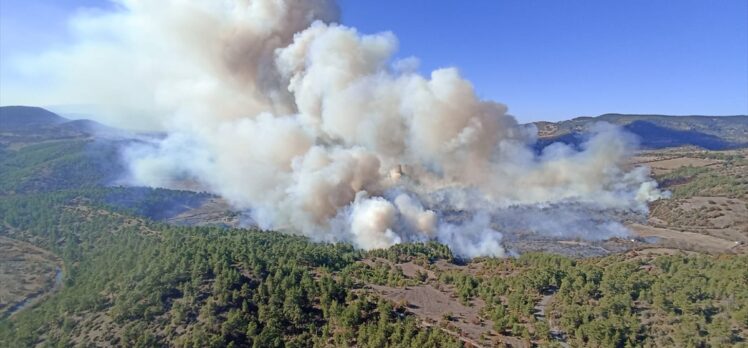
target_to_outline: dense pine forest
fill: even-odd
[[[674,251],[666,253],[630,252],[598,258],[576,259],[536,252],[505,259],[483,258],[468,260],[456,258],[446,246],[435,243],[398,245],[387,250],[360,251],[347,244],[317,244],[305,238],[276,232],[218,226],[198,227],[164,224],[165,207],[197,205],[209,195],[182,191],[111,186],[116,169],[116,144],[78,138],[28,144],[5,142],[0,151],[0,235],[47,249],[62,259],[63,285],[36,305],[0,319],[0,347],[85,347],[108,346],[141,347],[377,347],[566,346],[618,347],[653,346],[708,347],[746,346],[748,337],[748,256],[731,254],[711,255]],[[386,294],[396,291],[434,289],[448,295],[455,304],[476,314],[468,320],[446,310],[438,319],[420,315],[424,309]],[[480,336],[471,335],[465,328],[478,328]]]

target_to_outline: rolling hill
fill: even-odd
[[[539,143],[541,147],[557,141],[574,144],[578,144],[584,140],[584,134],[590,125],[597,122],[606,122],[618,125],[639,137],[642,147],[648,149],[656,149],[688,145],[696,146],[711,150],[721,150],[748,147],[748,116],[744,115],[732,116],[685,116],[605,114],[597,117],[580,117],[555,123],[551,122],[534,122],[538,129]]]
[[[598,243],[575,240],[517,240],[527,245],[518,257],[458,259],[447,246],[435,242],[399,244],[387,249],[364,251],[345,243],[318,243],[301,236],[205,222],[216,219],[206,204],[218,205],[210,194],[138,187],[112,187],[113,178],[125,171],[116,154],[124,139],[101,137],[101,133],[84,131],[93,121],[69,121],[39,108],[0,108],[0,123],[9,123],[0,133],[0,246],[5,254],[0,269],[0,347],[70,346],[177,347],[512,347],[736,346],[748,338],[748,232],[745,219],[748,185],[746,150],[710,151],[688,148],[648,151],[633,158],[634,164],[651,166],[659,182],[673,193],[673,199],[654,203],[649,217],[629,239],[616,238]],[[676,122],[661,124],[649,141],[668,132],[697,132],[722,139],[734,119],[713,129],[683,128]],[[589,120],[560,122],[543,140],[578,133]],[[582,248],[606,251],[595,255],[559,256]],[[615,119],[627,126],[648,120]],[[741,141],[738,135],[727,142]]]
[[[0,132],[19,131],[23,131],[32,128],[47,127],[63,123],[68,120],[54,113],[42,108],[37,107],[19,106],[5,106],[0,108]]]

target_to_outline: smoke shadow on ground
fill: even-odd
[[[748,143],[740,143],[728,141],[717,136],[693,130],[680,130],[663,127],[652,122],[639,120],[623,126],[625,130],[635,135],[639,138],[641,147],[648,149],[658,149],[690,145],[697,146],[709,150],[724,150],[748,147]],[[534,149],[538,154],[546,147],[557,142],[561,142],[574,147],[576,149],[589,138],[586,132],[572,132],[557,137],[541,139],[535,144]]]
[[[158,221],[162,221],[180,214],[186,211],[197,208],[203,204],[206,200],[212,196],[206,193],[202,193],[187,191],[181,191],[157,188],[139,187],[121,187],[119,188],[114,188],[104,199],[105,204],[124,211],[140,216],[146,217]]]

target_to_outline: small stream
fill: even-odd
[[[57,267],[52,288],[45,291],[44,290],[31,295],[22,301],[11,306],[4,316],[6,317],[10,317],[21,311],[34,305],[45,296],[53,293],[61,287],[63,279],[64,274],[62,268]]]

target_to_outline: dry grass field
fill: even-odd
[[[674,194],[671,199],[658,201],[651,205],[647,225],[634,224],[630,226],[636,235],[643,237],[657,237],[656,246],[706,252],[744,252],[748,237],[748,150],[708,151],[686,147],[644,152],[633,158],[633,165],[642,165],[650,167],[658,181]]]
[[[61,262],[56,256],[44,250],[27,243],[4,237],[0,237],[0,317],[6,316],[27,300],[31,300],[42,295],[54,287],[56,275],[60,268]]]

